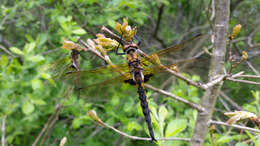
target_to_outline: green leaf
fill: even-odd
[[[81,122],[80,118],[74,118],[72,124],[73,128],[76,129],[80,127],[81,123]]]
[[[31,61],[36,63],[44,60],[45,58],[43,56],[39,55],[35,55],[27,57],[27,60]]]
[[[108,19],[108,22],[107,22],[110,27],[114,28],[116,24],[116,22],[114,20]]]
[[[33,79],[31,82],[31,83],[33,90],[41,89],[43,87],[42,82],[41,80],[37,79]]]
[[[179,133],[184,130],[187,126],[187,120],[183,119],[177,119],[170,121],[170,122],[167,127],[165,135],[167,137],[171,137]]]
[[[245,131],[252,141],[256,144],[257,144],[256,140],[252,134],[246,130]]]
[[[19,49],[15,47],[11,47],[10,50],[14,53],[20,55],[24,55],[24,53]]]
[[[0,62],[2,68],[6,67],[8,64],[8,57],[6,55],[2,54]]]
[[[40,47],[42,45],[47,41],[48,37],[47,33],[43,33],[39,35],[38,36],[37,38],[40,38],[36,40],[38,41],[36,42],[38,42]]]
[[[40,73],[42,78],[45,79],[50,79],[51,77],[51,75],[47,73],[43,73],[45,72],[41,73]]]
[[[24,105],[22,106],[22,110],[24,114],[28,115],[32,113],[34,110],[35,109],[33,104],[30,102],[26,101]]]
[[[127,129],[130,131],[137,130],[138,131],[142,130],[142,126],[138,123],[134,121],[133,121],[129,123],[128,122]]]
[[[159,111],[159,118],[160,122],[164,122],[165,119],[168,114],[168,110],[164,107],[166,106],[160,106]]]
[[[242,143],[236,143],[236,145],[234,146],[248,146],[248,144]]]
[[[35,40],[30,36],[32,35],[26,34],[25,37],[27,40],[27,41],[32,42]]]
[[[232,136],[225,135],[221,137],[216,141],[217,143],[218,144],[222,144],[227,143],[235,139],[235,138],[236,137]]]
[[[86,34],[86,31],[84,29],[80,28],[79,29],[73,30],[72,33],[77,35],[81,35]]]
[[[37,105],[46,105],[46,102],[44,100],[40,99],[33,99],[33,103],[35,103]]]
[[[26,44],[24,49],[26,50],[26,53],[30,53],[36,46],[36,43],[34,42],[30,42],[32,43]]]

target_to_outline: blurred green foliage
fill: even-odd
[[[76,42],[78,35],[83,39],[94,38],[93,34],[100,32],[99,28],[103,25],[113,28],[116,22],[128,17],[131,25],[137,26],[138,34],[144,43],[144,50],[149,51],[146,47],[156,48],[178,42],[184,38],[189,37],[192,33],[182,34],[199,26],[204,26],[198,32],[209,32],[208,12],[206,7],[210,7],[209,0],[199,1],[179,0],[175,1],[169,0],[109,0],[40,0],[36,1],[30,0],[2,0],[0,4],[0,98],[0,117],[7,116],[6,123],[6,140],[9,145],[31,145],[39,134],[50,116],[56,112],[56,106],[62,103],[63,105],[57,121],[46,137],[45,145],[57,145],[65,135],[68,140],[66,145],[90,145],[94,146],[103,145],[157,145],[142,141],[135,141],[124,137],[108,129],[98,126],[85,114],[91,109],[95,109],[100,118],[105,122],[131,135],[148,137],[148,131],[142,113],[135,88],[127,85],[109,85],[104,91],[95,87],[93,92],[84,95],[79,99],[73,94],[70,86],[61,82],[54,83],[50,74],[41,70],[41,67],[69,55],[69,51],[60,49],[64,38]],[[191,137],[195,123],[197,112],[188,106],[167,97],[148,91],[148,100],[150,109],[152,113],[152,120],[156,137]],[[230,23],[230,30],[236,24],[241,23],[243,27],[240,36],[248,36],[259,23],[260,0],[245,0],[233,6]],[[228,95],[246,110],[259,115],[260,108],[259,86],[230,82],[224,84],[223,90],[228,91]],[[250,145],[242,141],[250,138],[255,145],[260,143],[259,135],[254,135],[246,131],[241,136],[240,131],[220,126],[214,134],[217,145],[235,144],[237,146],[243,146]],[[194,103],[199,103],[202,96],[202,91],[177,79],[174,84],[168,86],[168,91]],[[105,64],[87,53],[81,66],[86,69],[92,69]],[[153,39],[159,10],[162,6],[164,10],[159,32],[160,37],[165,42],[160,44],[160,39]],[[207,68],[196,70],[193,75],[184,74],[195,81],[207,79]],[[222,115],[227,110],[219,101],[216,107],[219,112],[214,113],[213,119],[225,121],[227,118]],[[158,145],[167,146],[189,145],[185,141],[158,141]],[[244,63],[233,71],[245,71],[248,75],[253,73]],[[239,49],[249,51],[245,41],[237,43]],[[260,65],[260,61],[258,57],[250,59],[256,67]],[[158,88],[164,78],[158,78],[154,82]],[[254,38],[255,42],[260,41],[260,32],[257,31]],[[209,133],[204,145],[212,145]],[[105,78],[102,76],[92,77],[89,82]],[[125,61],[124,57],[119,57],[121,62]],[[117,57],[111,54],[114,61]]]

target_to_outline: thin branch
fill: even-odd
[[[55,120],[56,120],[58,115],[59,115],[60,110],[61,110],[64,103],[64,102],[60,104],[56,104],[55,107],[54,115],[53,113],[48,119],[41,131],[39,135],[37,137],[33,143],[32,146],[36,146],[36,145],[39,141],[43,134],[46,130],[48,128],[47,134],[49,130],[49,128],[52,128],[53,124],[56,122]],[[68,88],[64,94],[64,97],[67,98],[67,96],[71,93],[69,92],[73,91],[73,86],[72,86]],[[54,121],[55,121],[54,123],[53,121]]]
[[[46,55],[51,54],[55,52],[60,50],[60,48],[56,48],[56,49],[49,50],[38,54],[42,55]]]
[[[1,136],[1,142],[2,146],[5,146],[5,135],[6,121],[6,117],[8,116],[4,115],[2,118],[2,122],[1,131],[2,135]]]
[[[95,49],[91,47],[86,43],[82,40],[81,40],[80,36],[78,39],[78,43],[79,41],[81,45],[82,44],[85,48],[86,50],[84,51],[89,51],[96,55],[98,57],[105,61],[107,60],[102,56],[100,52],[99,52]]]
[[[158,36],[158,32],[160,27],[162,15],[164,10],[164,6],[166,5],[162,4],[161,4],[160,8],[159,6],[158,18],[157,17],[156,27],[155,27],[153,35],[155,39],[159,41],[163,47],[166,47],[166,45],[163,39],[162,39]]]
[[[82,25],[82,24],[80,20],[81,19],[79,19],[74,15],[72,14],[73,19],[79,24],[77,25],[80,25],[83,29],[94,37],[97,35],[85,25]],[[77,9],[76,8],[76,10],[77,10]]]
[[[255,46],[252,41],[254,36],[257,31],[259,31],[260,27],[260,26],[258,26],[254,29],[253,33],[252,31],[248,37],[248,44],[250,47],[254,47]]]
[[[211,13],[210,21],[214,21],[213,20],[215,17],[215,0],[211,0],[211,4],[212,14]]]
[[[4,47],[5,46],[0,45],[0,47],[4,52],[13,57],[18,57],[14,55],[14,54]]]
[[[205,110],[205,109],[198,104],[193,103],[186,100],[171,93],[165,91],[161,89],[156,88],[148,84],[145,84],[145,88],[146,87],[152,90],[165,95],[170,97],[174,99],[190,106],[195,109],[196,109],[201,112]]]
[[[0,34],[1,39],[0,42],[2,42],[4,46],[6,46],[8,48],[12,47],[12,45],[9,41],[5,39],[3,35]]]
[[[178,42],[181,42],[183,39],[184,38],[190,34],[194,32],[197,32],[199,30],[204,30],[208,28],[209,26],[209,24],[205,24],[201,26],[198,26],[194,27],[189,30],[185,32],[181,35],[180,39],[178,39]]]
[[[0,24],[0,29],[2,26],[3,25],[4,25],[10,14],[9,14],[5,16],[2,20]]]
[[[260,133],[260,130],[248,127],[235,124],[232,124],[230,125],[224,122],[219,121],[215,121],[211,120],[208,122],[208,125],[212,124],[219,125],[223,125],[229,127],[231,127],[239,129],[246,130],[254,132]]]
[[[247,80],[241,80],[228,77],[226,79],[234,82],[238,82],[243,83],[256,85],[260,85],[260,82],[256,82]]]
[[[244,109],[240,106],[230,98],[222,91],[220,91],[220,95],[234,107],[239,110],[243,110]]]
[[[44,125],[44,126],[39,134],[33,143],[32,146],[36,146],[36,145],[39,141],[42,136],[47,129],[47,128],[51,127],[49,126],[55,118],[57,114],[56,113],[59,112],[60,108],[61,110],[61,105],[59,104],[57,105],[56,105],[55,114],[53,114],[49,117],[47,121]]]
[[[259,71],[256,70],[253,66],[251,62],[247,60],[245,60],[250,69],[257,75],[260,75]],[[234,48],[239,55],[242,56],[242,54],[238,48],[236,44],[234,44]]]
[[[123,136],[127,137],[131,139],[138,140],[151,141],[151,138],[141,137],[134,136],[128,135],[128,134],[121,131],[120,131],[112,126],[109,125],[103,122],[102,125],[110,129],[111,129],[117,133]],[[190,138],[184,138],[173,137],[169,138],[159,138],[155,140],[162,141],[166,140],[169,141],[185,141],[189,142],[190,140]]]
[[[235,77],[233,75],[232,78],[253,78],[260,79],[260,76],[258,75],[239,75]]]
[[[96,130],[93,131],[87,139],[91,139],[92,138],[98,133],[102,130],[103,130],[104,127],[97,127]]]
[[[231,111],[228,105],[222,98],[218,98],[219,100],[225,108],[227,111]]]
[[[61,105],[62,104],[58,104],[57,106],[56,104],[56,109],[54,118],[53,119],[52,121],[51,119],[51,123],[49,125],[48,129],[43,138],[41,141],[40,146],[42,146],[44,143],[51,130],[58,119],[60,111],[61,108],[63,104]]]
[[[120,37],[114,33],[104,26],[103,27],[102,25],[101,30],[104,34],[109,36],[111,38],[116,40],[117,42],[121,42],[123,44],[127,44],[127,43],[124,39],[120,39],[122,38]]]

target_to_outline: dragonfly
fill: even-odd
[[[126,55],[126,59],[127,63],[119,64],[115,67],[119,69],[125,74],[118,74],[111,65],[109,65],[90,70],[80,70],[78,65],[77,60],[79,54],[77,52],[73,57],[73,53],[71,53],[70,61],[68,63],[68,57],[66,60],[68,65],[67,65],[65,70],[63,66],[63,71],[54,77],[59,79],[57,80],[67,81],[71,84],[75,84],[75,81],[78,89],[78,96],[80,92],[88,91],[92,85],[98,87],[101,85],[110,85],[113,83],[123,82],[132,85],[136,86],[143,113],[148,127],[150,137],[152,141],[156,141],[154,134],[147,100],[146,91],[144,87],[144,83],[150,80],[150,78],[159,72],[164,71],[158,64],[150,60],[155,57],[152,56],[158,56],[160,60],[162,58],[167,58],[179,50],[190,50],[193,44],[201,39],[206,35],[198,35],[177,45],[172,46],[168,48],[160,50],[145,57],[139,55],[137,51],[139,48],[137,44],[131,42],[123,47],[124,54]],[[169,63],[166,59],[163,63],[166,67],[174,71],[178,71],[176,64]],[[102,76],[104,75],[110,75],[110,78],[105,80],[101,80],[97,82],[91,83],[87,81],[92,78],[99,80],[98,76]],[[59,67],[59,64],[66,64],[62,61],[54,65]],[[185,61],[191,61],[190,59]]]

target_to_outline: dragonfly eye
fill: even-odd
[[[125,52],[128,54],[132,53],[136,51],[136,48],[130,47],[128,48],[127,48]]]

